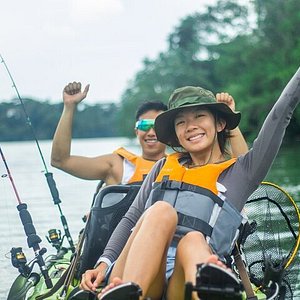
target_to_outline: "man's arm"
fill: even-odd
[[[103,180],[108,184],[115,184],[120,183],[122,177],[123,167],[123,160],[118,154],[110,154],[94,157],[88,157],[71,155],[72,124],[77,105],[86,97],[90,86],[88,84],[82,92],[81,89],[81,83],[77,82],[67,84],[63,91],[64,108],[55,133],[52,144],[51,165],[79,178],[94,180]]]
[[[248,152],[248,146],[239,128],[238,127],[230,131],[231,136],[230,139],[231,152],[232,157],[237,157],[244,154]],[[230,107],[232,111],[235,111],[235,102],[233,98],[230,94],[222,92],[223,93],[217,93],[216,96],[217,102],[222,102],[226,104]]]

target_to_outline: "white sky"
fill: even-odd
[[[0,13],[0,53],[3,57],[11,72],[21,96],[54,102],[61,101],[61,93],[64,86],[71,81],[80,81],[84,84],[91,83],[90,92],[85,102],[91,104],[97,101],[119,101],[122,93],[125,89],[129,80],[133,79],[136,72],[141,69],[144,57],[155,58],[159,52],[166,50],[168,36],[180,22],[182,18],[197,11],[203,11],[206,5],[215,1],[207,0],[39,0],[28,0],[24,1],[12,0],[1,0]],[[9,100],[16,95],[2,62],[0,68],[0,100]]]

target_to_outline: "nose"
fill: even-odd
[[[196,129],[197,126],[196,125],[194,120],[190,119],[189,119],[187,120],[186,121],[186,132],[190,132]]]
[[[147,135],[155,135],[156,137],[156,133],[153,127],[152,127],[147,131]]]

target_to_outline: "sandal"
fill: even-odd
[[[231,272],[217,265],[213,264],[199,264],[197,266],[196,285],[195,289],[198,293],[198,296],[203,300],[213,299],[214,300],[222,300],[226,299],[237,300],[242,300],[242,286],[240,282],[236,276]]]
[[[78,287],[74,288],[67,298],[70,300],[97,300],[97,293],[92,291],[82,290]]]
[[[142,291],[140,287],[136,284],[132,282],[128,282],[119,285],[111,289],[99,298],[101,300],[139,300],[139,298],[142,294]]]

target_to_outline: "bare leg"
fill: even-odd
[[[143,289],[143,296],[151,297],[153,300],[160,299],[164,288],[165,276],[166,255],[176,229],[177,221],[177,214],[174,208],[166,202],[158,201],[145,212],[127,243],[118,259],[111,275],[112,283],[108,289],[123,282],[131,281],[136,283]]]
[[[200,263],[214,263],[222,267],[226,267],[223,263],[219,261],[217,256],[213,254],[204,237],[200,232],[190,232],[183,237],[180,241],[177,248],[175,263],[174,272],[170,279],[167,292],[167,299],[176,300],[180,300],[184,299],[185,282],[191,282],[195,285],[196,277],[196,265]],[[197,294],[193,292],[192,299],[198,299]]]
[[[125,265],[127,258],[127,256],[133,241],[136,235],[139,231],[141,225],[145,216],[145,214],[143,214],[137,223],[132,232],[128,240],[121,253],[116,261],[110,276],[110,279],[117,277],[122,278]]]

